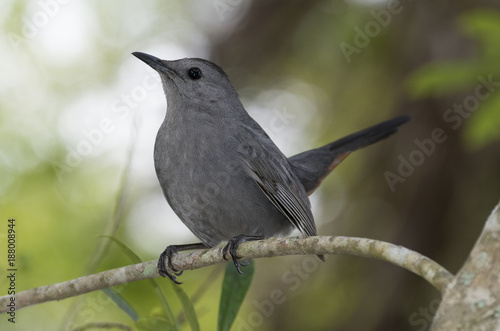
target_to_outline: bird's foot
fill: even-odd
[[[171,279],[174,283],[178,284],[182,284],[181,282],[177,281],[176,276],[182,275],[183,271],[180,271],[173,266],[172,261],[172,257],[180,251],[186,250],[201,249],[209,247],[202,243],[197,243],[195,244],[171,245],[167,246],[160,256],[158,262],[157,266],[159,274],[163,277],[167,277]],[[172,270],[173,274],[165,267],[167,265],[170,270]],[[167,259],[167,263],[165,264],[165,259]]]
[[[236,251],[240,244],[246,242],[250,241],[261,240],[265,238],[262,236],[249,236],[244,234],[237,236],[228,241],[228,244],[224,247],[222,253],[223,253],[223,257],[227,262],[228,258],[226,256],[228,252],[231,257],[238,272],[242,275],[242,271],[240,270],[240,266],[247,266],[250,262],[249,260],[244,262],[240,261],[241,257],[237,256]]]
[[[183,271],[180,271],[172,266],[172,255],[179,253],[179,246],[173,245],[169,245],[161,254],[158,261],[158,266],[157,264],[159,274],[163,277],[167,277],[171,279],[174,283],[178,284],[182,284],[181,282],[177,281],[176,276],[182,275]],[[173,274],[166,268],[166,264],[171,271],[172,269]],[[165,258],[167,258],[167,262],[165,265]]]

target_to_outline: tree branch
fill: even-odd
[[[404,268],[422,277],[439,290],[443,292],[447,284],[453,279],[453,275],[434,261],[420,254],[400,246],[381,241],[361,238],[324,236],[304,237],[271,238],[261,241],[246,242],[240,245],[237,252],[244,259],[251,259],[278,256],[313,254],[339,254],[360,256],[383,260]],[[101,289],[140,280],[158,277],[157,266],[157,260],[118,268],[60,283],[31,289],[17,293],[15,297],[16,310],[32,305],[55,300],[59,300]],[[213,248],[174,256],[172,260],[173,266],[179,270],[191,270],[226,262],[222,257],[221,247]],[[10,296],[2,296],[0,300],[0,313],[7,312],[9,308],[7,305],[11,300]]]

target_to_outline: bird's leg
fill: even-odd
[[[179,251],[200,249],[209,248],[208,246],[203,243],[197,243],[193,244],[171,245],[166,247],[164,251],[160,255],[157,266],[159,274],[163,277],[167,277],[171,279],[174,283],[179,284],[183,283],[176,281],[176,276],[182,275],[183,271],[180,271],[173,267],[172,263],[172,259],[173,255],[178,253]],[[167,264],[169,268],[173,271],[174,275],[171,274],[165,266],[165,258],[167,258]]]
[[[250,236],[242,234],[233,238],[229,240],[227,245],[223,249],[223,258],[227,261],[226,254],[229,252],[230,255],[238,272],[242,275],[242,271],[240,270],[240,266],[247,266],[250,262],[239,262],[240,257],[238,257],[236,253],[238,246],[242,243],[250,241],[261,240],[265,238],[262,236]]]

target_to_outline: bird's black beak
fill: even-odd
[[[145,53],[139,52],[133,52],[132,55],[133,55],[139,59],[144,62],[157,71],[167,73],[167,74],[172,73],[172,70],[166,66],[164,61],[154,56]]]

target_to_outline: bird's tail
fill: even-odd
[[[363,147],[370,145],[383,139],[393,134],[397,131],[399,126],[403,125],[411,120],[411,116],[402,116],[381,123],[349,135],[319,148],[307,151],[293,156],[288,159],[293,171],[300,181],[309,195],[318,187],[323,179],[342,161],[352,152]]]

